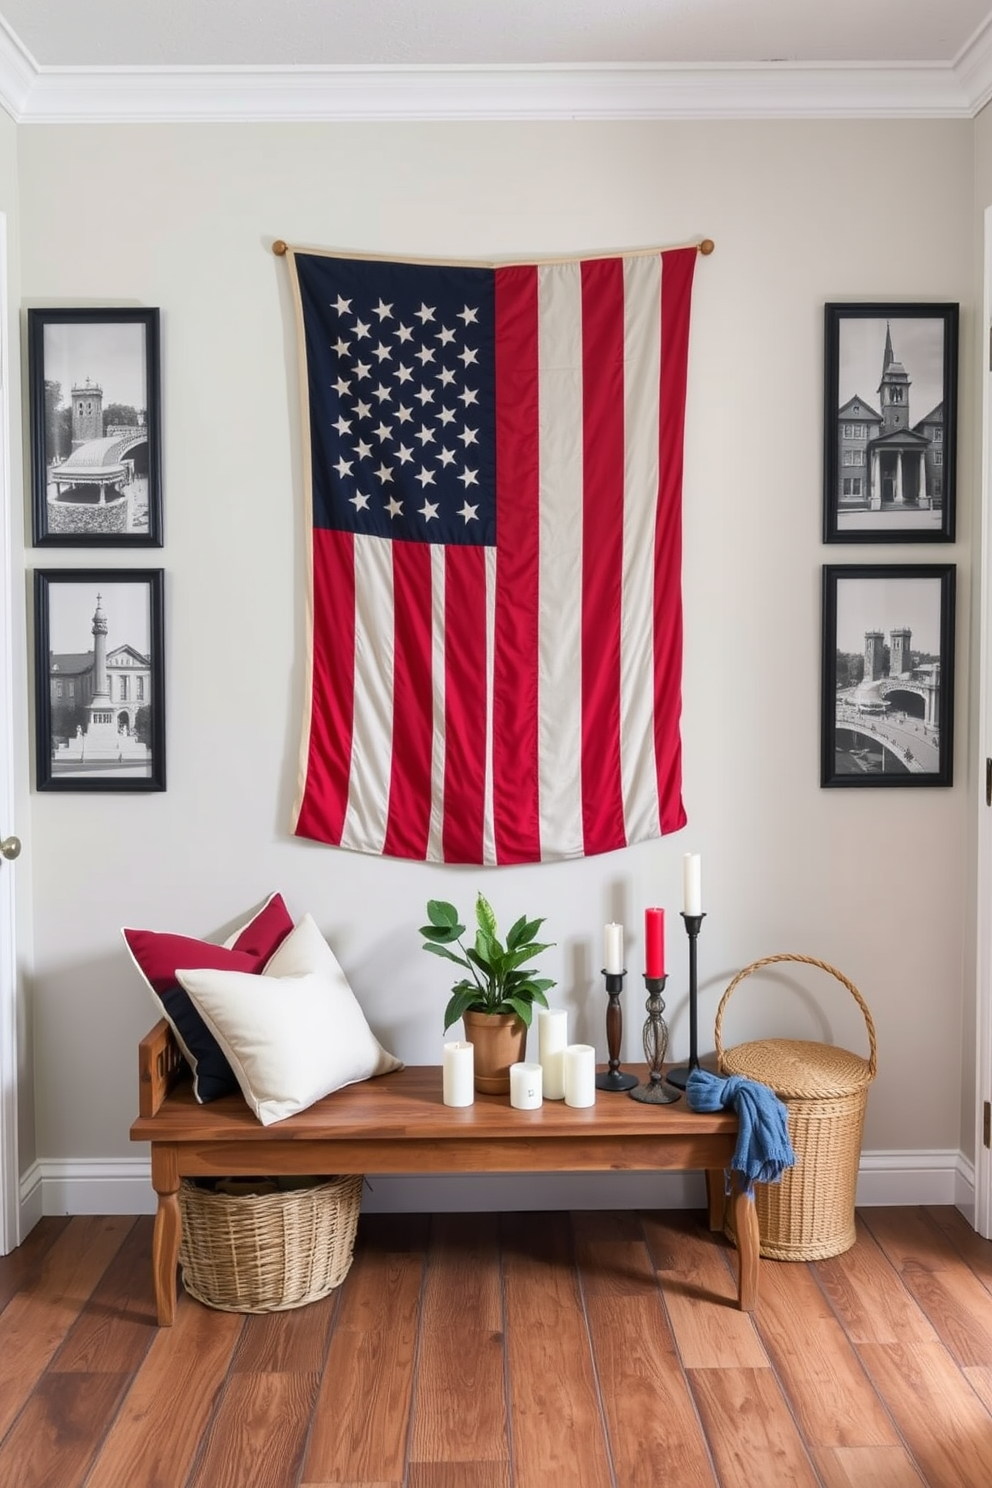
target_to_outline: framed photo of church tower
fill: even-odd
[[[38,790],[136,792],[165,790],[165,731],[163,569],[71,569],[35,570],[34,592],[36,733],[36,781]]]
[[[159,314],[158,309],[76,309],[29,309],[27,313],[33,530],[34,546],[87,547],[162,547]]]
[[[953,542],[955,522],[959,305],[951,303],[826,304],[825,309],[824,494],[823,535],[825,543],[892,542]]]

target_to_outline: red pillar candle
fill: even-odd
[[[645,974],[652,978],[660,978],[665,975],[664,964],[664,910],[660,908],[646,908],[645,913]]]

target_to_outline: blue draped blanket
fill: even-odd
[[[753,1194],[754,1182],[779,1182],[785,1168],[795,1166],[795,1155],[788,1135],[786,1107],[771,1088],[761,1083],[738,1076],[723,1078],[697,1066],[690,1072],[686,1087],[686,1100],[691,1109],[700,1112],[714,1112],[724,1108],[736,1110],[739,1123],[738,1141],[731,1163],[731,1170],[741,1176],[745,1192]]]

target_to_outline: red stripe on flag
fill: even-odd
[[[442,849],[445,862],[481,863],[483,859],[483,837],[485,802],[487,719],[486,636],[486,551],[484,547],[452,545],[445,551],[444,638],[445,684],[445,744]]]
[[[620,754],[620,609],[623,554],[624,450],[624,289],[622,260],[612,259],[582,264],[583,454],[583,561],[581,627],[582,669],[582,725],[581,764],[584,853],[590,855],[626,846]]]
[[[387,827],[383,848],[384,855],[424,860],[427,854],[431,807],[431,778],[433,717],[431,649],[432,640],[431,551],[428,544],[407,542],[392,543],[394,619],[392,760]]]
[[[306,781],[294,834],[334,844],[340,844],[348,801],[354,706],[355,582],[353,538],[350,534],[315,528],[312,534],[312,691]]]
[[[539,473],[538,278],[535,266],[520,266],[495,271],[495,356],[497,511],[497,559],[493,677],[493,809],[496,861],[501,864],[539,861],[541,857],[538,716],[539,592]]]
[[[655,746],[661,831],[663,835],[683,827],[687,820],[681,794],[681,747],[680,730],[683,633],[680,579],[681,575],[683,451],[691,290],[697,254],[695,247],[662,253],[662,272],[659,495],[655,534],[656,571],[654,625],[655,708]]]

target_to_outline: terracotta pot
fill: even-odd
[[[490,1014],[468,1011],[462,1015],[466,1041],[473,1043],[474,1083],[477,1092],[495,1094],[508,1093],[510,1086],[509,1069],[512,1064],[523,1060],[528,1028],[516,1014]]]

